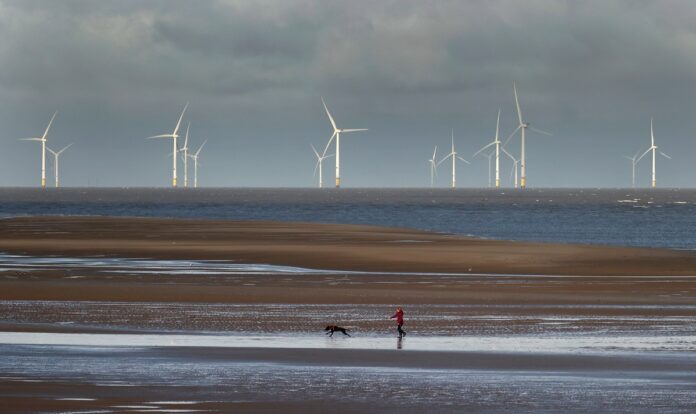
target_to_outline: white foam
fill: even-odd
[[[91,398],[83,398],[77,397],[73,398],[67,397],[69,398],[56,398],[57,401],[97,401],[97,399]]]

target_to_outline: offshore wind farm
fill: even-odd
[[[466,2],[270,0],[264,2],[151,0],[146,2],[100,1],[0,0],[0,233],[0,413],[130,413],[134,412],[279,413],[692,413],[696,411],[696,175],[693,105],[696,94],[696,4],[678,0],[656,2],[547,0]]]
[[[491,163],[495,154],[495,189],[504,186],[500,177],[501,153],[509,158],[511,164],[509,186],[523,189],[527,188],[526,141],[526,133],[528,129],[534,133],[551,136],[551,133],[530,126],[529,122],[524,121],[518,97],[516,84],[513,83],[513,93],[518,125],[507,137],[504,142],[500,141],[500,110],[498,110],[494,140],[472,154],[472,158],[482,154],[488,159],[487,178],[486,185],[479,183],[468,186],[472,188],[491,187]],[[161,134],[149,137],[146,139],[172,138],[172,151],[169,155],[172,159],[171,187],[177,188],[177,167],[179,162],[183,163],[184,175],[184,188],[188,188],[188,158],[194,160],[194,188],[198,187],[197,173],[198,169],[198,152],[190,154],[188,148],[190,121],[187,126],[183,146],[178,146],[179,131],[189,104],[188,101],[184,106],[172,133]],[[323,189],[323,161],[331,157],[335,157],[335,174],[334,181],[336,189],[341,187],[340,157],[340,133],[365,132],[369,129],[352,129],[338,128],[323,98],[320,99],[333,130],[320,155],[312,143],[310,145],[316,157],[316,161],[313,176],[318,177],[318,187]],[[454,133],[452,128],[451,133],[451,150],[439,160],[435,162],[435,153],[429,162],[430,170],[430,187],[434,186],[438,167],[447,160],[451,160],[451,189],[457,188],[457,178],[456,165],[459,160],[466,164],[471,164],[455,150]],[[651,189],[657,187],[656,172],[656,154],[671,160],[670,156],[661,151],[656,150],[652,117],[650,131],[651,145],[639,156],[630,157],[623,155],[622,157],[631,160],[632,171],[630,187],[634,188],[636,184],[635,170],[641,160],[652,151],[652,172],[650,184]],[[41,138],[22,138],[22,140],[38,141],[42,143],[41,164],[41,187],[46,188],[46,153],[47,149],[54,157],[56,188],[58,181],[58,157],[65,148],[57,152],[46,147],[47,135],[57,112],[55,112]],[[519,133],[520,139],[519,157],[512,155],[511,141]],[[335,153],[326,155],[333,143]],[[482,152],[493,146],[492,151],[487,153]],[[418,188],[418,184],[404,186]]]

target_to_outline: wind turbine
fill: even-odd
[[[635,183],[636,173],[635,175],[636,170],[636,166],[638,162],[638,154],[641,152],[639,151],[632,157],[626,156],[624,155],[623,157],[631,161],[632,165],[632,188],[635,188]]]
[[[518,160],[513,156],[503,147],[502,146],[501,151],[509,157],[513,163],[513,168],[511,171],[511,179],[514,171],[514,188],[517,189],[518,187],[518,166],[519,160]]]
[[[436,161],[436,156],[437,146],[435,146],[435,147],[432,158],[428,160],[428,161],[430,165],[431,187],[435,186],[434,185],[434,180],[437,176],[437,167],[439,163],[437,162]]]
[[[497,118],[495,138],[494,141],[488,144],[475,153],[474,157],[486,149],[494,145],[495,145],[495,161],[496,159],[495,168],[495,187],[498,188],[500,187],[500,174],[499,170],[500,164],[500,156],[501,142],[499,139],[499,133],[500,109],[499,109]],[[492,153],[487,155],[489,162],[489,188],[490,186],[490,164]]]
[[[636,163],[640,161],[648,152],[652,151],[652,176],[651,187],[654,188],[656,187],[656,153],[658,148],[655,144],[654,134],[653,129],[653,120],[651,117],[651,147],[646,150],[637,160]],[[659,151],[660,154],[665,157],[671,160],[671,157],[664,153]]]
[[[60,154],[74,144],[72,143],[71,143],[60,150],[56,152],[51,149],[48,147],[45,148],[54,156],[54,164],[55,172],[54,170],[55,178],[55,188],[59,187],[59,158]]]
[[[188,154],[189,157],[194,160],[194,188],[197,188],[197,168],[198,158],[200,153],[204,146],[207,142],[207,138],[194,154]]]
[[[317,172],[317,168],[318,168],[319,174],[319,180],[318,187],[321,188],[323,187],[323,171],[322,164],[324,159],[329,158],[333,156],[333,154],[326,156],[328,155],[320,155],[314,146],[310,144],[311,147],[317,158],[317,162],[315,166],[314,173],[315,176]]]
[[[485,154],[486,153],[482,154],[487,158],[488,164],[488,178],[487,187],[490,188],[491,186],[491,163],[494,152],[492,152]]]
[[[515,83],[513,83],[515,101],[519,124],[518,126],[508,138],[503,146],[507,145],[507,143],[515,134],[519,130],[521,130],[521,148],[520,163],[521,169],[520,188],[526,188],[526,165],[525,142],[526,129],[529,129],[535,132],[551,136],[551,133],[538,129],[530,127],[530,123],[523,120],[522,113],[520,107]]]
[[[57,110],[51,118],[45,131],[41,138],[24,138],[20,140],[29,141],[37,141],[41,142],[42,147],[41,166],[41,187],[44,188],[46,187],[46,173],[45,169],[46,163],[46,149],[47,135],[50,128],[54,119],[57,114]]]
[[[146,139],[165,138],[173,138],[173,160],[172,183],[172,187],[177,187],[177,157],[176,155],[178,151],[177,143],[178,133],[182,119],[187,108],[190,103],[187,102],[181,114],[179,119],[173,132],[169,134],[163,134],[149,137]]]
[[[451,157],[452,159],[452,188],[456,188],[456,160],[458,159],[470,165],[470,162],[459,156],[455,150],[453,138],[453,129],[452,131],[452,143],[451,152],[442,159],[438,164],[442,163],[447,159]]]
[[[330,113],[322,97],[322,102],[328,117],[333,127],[334,131],[323,153],[324,156],[335,136],[336,140],[336,147],[335,154],[336,164],[335,181],[335,185],[338,189],[340,186],[340,135],[342,133],[357,132],[366,131],[369,129],[342,129],[337,127],[336,123]]]
[[[182,155],[184,166],[184,187],[187,188],[188,186],[188,176],[187,172],[188,156],[189,147],[188,149],[188,139],[189,137],[190,121],[187,126],[184,145],[180,150],[178,151],[183,153],[183,157]]]

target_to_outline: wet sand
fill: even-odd
[[[366,226],[306,223],[211,221],[138,218],[93,217],[27,217],[0,220],[0,251],[33,255],[53,254],[70,256],[101,255],[139,257],[231,260],[243,263],[262,263],[306,268],[382,272],[405,272],[562,275],[652,275],[694,275],[696,267],[696,252],[674,250],[515,242],[486,240],[412,230]]]
[[[0,343],[0,412],[253,412],[489,412],[693,412],[696,408],[696,367],[691,356],[696,343],[696,252],[492,241],[403,229],[298,223],[244,222],[78,217],[31,217],[0,220],[0,297],[0,332],[133,335],[203,335],[240,334],[261,336],[256,348],[60,345],[48,339],[44,345]],[[520,352],[423,351],[414,346],[425,337],[487,338],[489,344],[530,343]],[[324,338],[321,328],[332,322],[352,327],[356,336],[387,343],[395,349],[351,349],[351,338],[335,338],[323,349],[295,349],[292,338]],[[561,338],[567,343],[605,337],[611,340],[585,354],[549,346],[531,349],[546,338]],[[395,339],[393,322],[386,319],[397,304],[406,307],[408,336],[401,344]],[[290,345],[270,350],[263,341],[282,333]],[[660,343],[641,348],[641,340]],[[640,344],[632,351],[630,340]]]
[[[182,260],[204,259],[298,267],[301,271],[281,274],[260,274],[249,272],[231,275],[193,271],[189,274],[157,272],[141,274],[131,267],[122,273],[60,264],[35,268],[28,275],[18,269],[5,271],[0,278],[0,300],[85,300],[108,301],[339,304],[343,303],[372,304],[573,304],[658,304],[695,303],[696,252],[683,251],[489,241],[409,230],[361,226],[294,223],[266,223],[83,217],[32,217],[0,220],[0,251],[35,256],[55,255],[71,257],[90,256],[152,258]],[[335,270],[326,274],[302,273],[301,268]]]

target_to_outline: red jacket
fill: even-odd
[[[396,321],[398,325],[402,325],[404,322],[404,315],[403,310],[397,310],[396,313],[389,319],[393,319],[396,318]]]

